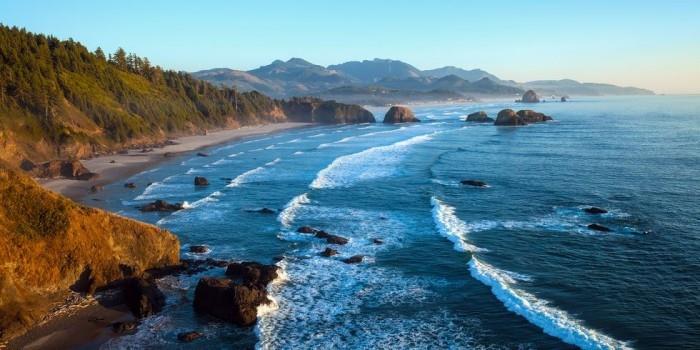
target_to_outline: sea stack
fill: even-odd
[[[420,122],[420,121],[409,108],[402,106],[392,106],[386,114],[384,118],[383,123],[401,123],[416,122]]]
[[[468,115],[466,121],[469,122],[477,122],[479,123],[494,122],[493,118],[488,117],[487,113],[483,111],[478,111],[480,112],[475,112]]]
[[[523,95],[521,101],[521,102],[526,103],[536,103],[540,102],[540,100],[537,94],[532,90],[527,90]]]
[[[495,125],[500,126],[512,126],[527,125],[516,113],[516,112],[511,109],[504,109],[499,112],[495,121]]]

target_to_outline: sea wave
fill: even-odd
[[[285,228],[289,228],[294,221],[297,213],[302,205],[310,203],[307,193],[305,193],[295,197],[287,203],[287,204],[278,216],[278,220]]]
[[[454,249],[463,252],[484,252],[488,250],[480,248],[470,243],[468,236],[470,231],[467,224],[455,215],[455,208],[450,206],[433,196],[431,197],[432,213],[438,231],[445,237],[454,243]]]
[[[320,171],[317,176],[309,186],[314,189],[344,187],[348,187],[359,181],[374,179],[389,176],[394,173],[396,166],[400,164],[405,153],[414,145],[429,141],[438,132],[434,132],[430,134],[421,135],[389,145],[373,147],[360,152],[336,158],[330,165]]]
[[[277,158],[274,160],[269,162],[264,165],[245,172],[239,175],[230,182],[226,187],[238,187],[243,184],[249,181],[250,178],[262,172],[267,168],[272,166],[280,162],[282,158]]]
[[[543,329],[544,332],[583,349],[632,349],[628,343],[617,340],[595,330],[586,327],[578,320],[566,312],[551,306],[549,302],[541,299],[516,287],[518,281],[514,274],[497,268],[472,257],[469,266],[470,272],[473,277],[491,288],[493,294],[505,305],[508,310],[524,317],[531,323]]]

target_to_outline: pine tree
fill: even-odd
[[[105,61],[105,55],[101,47],[97,47],[95,51],[95,55],[99,60],[104,61]],[[111,58],[111,55],[110,56]]]

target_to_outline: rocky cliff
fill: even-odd
[[[177,264],[179,260],[179,241],[173,234],[155,227],[77,204],[56,194],[43,189],[33,180],[0,161],[0,240],[0,341],[16,335],[40,320],[54,301],[59,300],[70,290],[81,292],[90,292],[127,277],[138,276],[147,269]]]

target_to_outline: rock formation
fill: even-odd
[[[30,166],[28,162],[23,162],[24,168],[30,169],[34,176],[41,178],[56,178],[61,177],[69,179],[82,180],[89,180],[97,178],[100,175],[90,172],[79,160],[52,160],[36,166]]]
[[[125,280],[123,288],[124,301],[136,318],[142,318],[152,315],[161,311],[165,305],[165,295],[159,290],[154,281],[149,281],[145,279],[136,277]]]
[[[552,120],[552,118],[542,113],[536,112],[532,110],[521,110],[517,112],[517,114],[520,119],[526,123],[532,123],[543,122],[547,121]]]
[[[512,126],[527,125],[516,113],[516,112],[511,109],[504,109],[499,112],[495,121],[495,125],[500,126]]]
[[[176,203],[172,204],[167,202],[163,200],[157,200],[153,202],[142,206],[139,210],[143,212],[152,212],[156,211],[161,212],[170,212],[180,210],[184,208],[182,203]]]
[[[468,115],[466,121],[469,122],[476,122],[481,123],[490,122],[494,122],[493,118],[488,117],[487,113],[483,111],[478,111],[480,112],[475,112]]]
[[[296,97],[291,99],[279,101],[281,111],[289,121],[312,122],[329,124],[346,123],[373,123],[376,121],[372,113],[358,105],[347,104],[339,103],[335,101],[325,101],[317,98],[307,97],[300,98]]]
[[[604,214],[608,212],[607,210],[597,207],[587,207],[589,208],[585,208],[584,211],[589,214]]]
[[[209,184],[208,180],[204,177],[196,176],[194,179],[194,185],[197,186],[208,186]]]
[[[607,227],[600,224],[594,223],[593,223],[586,226],[590,229],[595,231],[606,232],[610,232],[611,230],[611,229]]]
[[[179,242],[175,236],[164,230],[102,211],[77,204],[59,195],[41,188],[35,181],[0,162],[0,196],[3,204],[0,208],[0,274],[0,340],[17,335],[40,320],[53,302],[63,299],[69,289],[84,292],[92,292],[113,282],[127,278],[140,276],[147,269],[177,264],[179,260]]]
[[[527,103],[536,103],[540,102],[540,100],[537,94],[532,90],[527,90],[523,95],[521,100],[520,101],[520,102]]]
[[[409,108],[401,106],[392,106],[386,113],[384,118],[383,123],[397,123],[416,122],[420,122],[420,121]]]
[[[488,185],[486,182],[478,180],[474,180],[468,179],[467,180],[463,180],[459,182],[463,185],[467,185],[477,187],[487,187]]]

